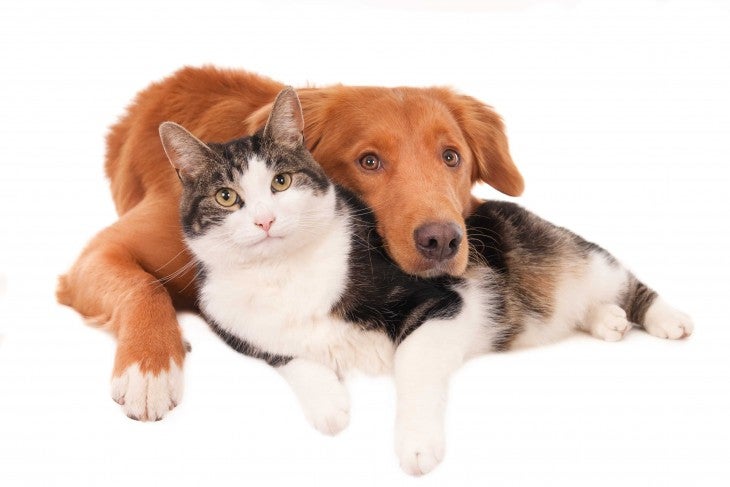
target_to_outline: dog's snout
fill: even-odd
[[[460,227],[453,222],[431,222],[418,227],[414,232],[414,241],[419,252],[426,258],[437,261],[443,261],[452,258],[458,251],[462,238],[462,231]]]

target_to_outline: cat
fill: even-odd
[[[605,340],[620,340],[634,324],[657,336],[678,339],[693,332],[690,318],[671,307],[603,249],[508,202],[484,202],[467,221],[471,264],[463,277],[418,278],[404,273],[389,257],[370,209],[349,191],[331,182],[303,145],[303,118],[297,94],[289,87],[278,95],[265,128],[256,134],[225,143],[203,143],[179,125],[168,121],[159,126],[162,144],[183,185],[180,212],[185,241],[199,265],[199,309],[212,329],[236,351],[267,361],[289,382],[312,425],[325,434],[336,434],[349,423],[349,398],[342,379],[354,368],[373,374],[393,372],[397,389],[396,450],[403,470],[416,476],[429,472],[441,461],[444,452],[443,417],[448,378],[468,357],[553,341],[581,329]]]

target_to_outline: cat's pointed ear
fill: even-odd
[[[303,136],[304,122],[301,105],[298,96],[292,87],[287,87],[277,95],[272,108],[271,113],[264,129],[264,137],[272,139],[277,143],[293,149],[303,144]]]
[[[173,122],[163,122],[159,127],[159,132],[164,150],[170,162],[177,172],[179,177],[184,180],[195,180],[215,156],[209,147],[181,126]]]

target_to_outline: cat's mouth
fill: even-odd
[[[284,239],[284,236],[266,234],[255,241],[248,245],[248,247],[256,247],[269,244],[275,241],[280,241]]]

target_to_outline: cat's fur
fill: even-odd
[[[294,90],[284,90],[277,99],[263,132],[222,144],[205,144],[177,125],[167,122],[159,128],[165,150],[184,184],[181,213],[186,241],[200,265],[200,308],[213,329],[234,349],[269,362],[289,381],[314,427],[332,435],[346,426],[349,418],[348,395],[341,378],[351,369],[394,373],[397,390],[396,448],[402,467],[411,474],[428,473],[443,457],[443,410],[448,378],[470,356],[555,340],[580,328],[606,340],[620,340],[633,323],[660,337],[681,338],[692,333],[690,318],[670,307],[603,249],[510,203],[484,202],[467,222],[472,264],[464,277],[418,278],[403,273],[384,251],[370,210],[351,193],[331,183],[303,145],[301,110]],[[229,187],[240,196],[229,208],[216,202],[216,192]],[[272,179],[281,174],[291,175],[291,186],[274,192]]]

